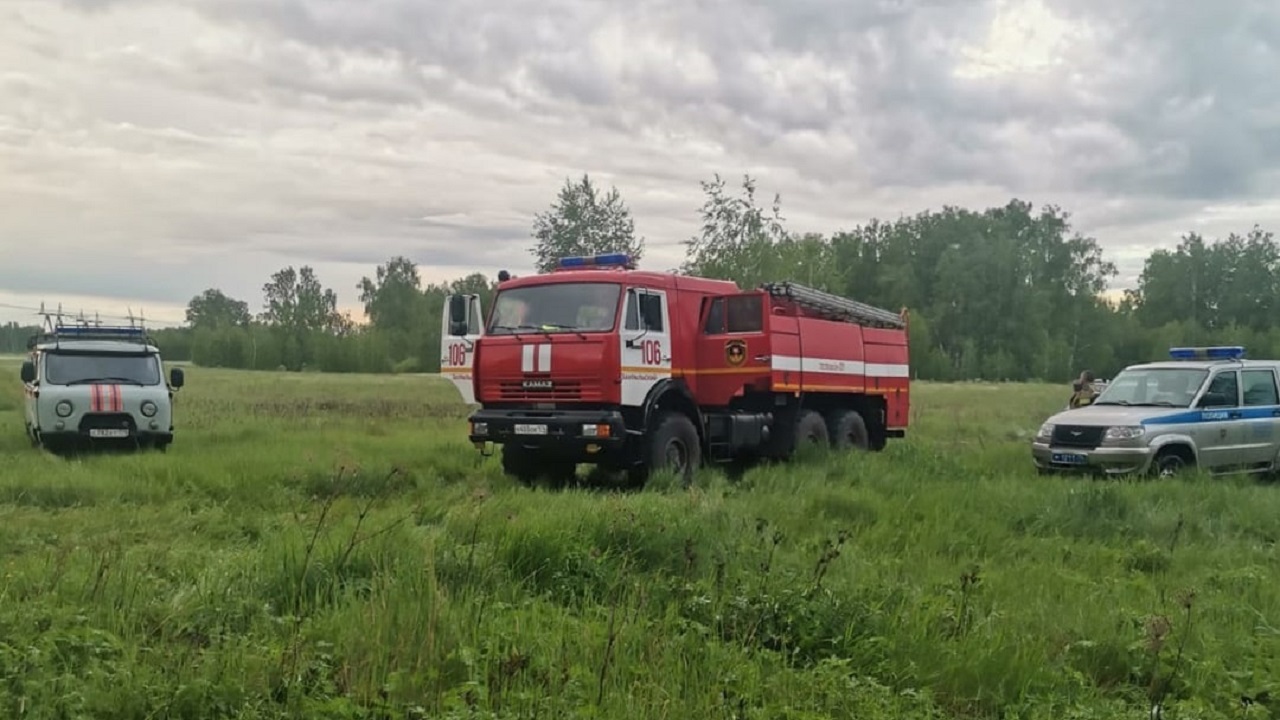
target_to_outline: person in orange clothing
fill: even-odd
[[[1072,384],[1073,392],[1069,401],[1069,408],[1075,408],[1082,407],[1092,404],[1098,394],[1094,385],[1094,377],[1091,371],[1085,369],[1076,380]]]

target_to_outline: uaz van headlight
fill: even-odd
[[[73,404],[68,400],[60,400],[55,407],[55,411],[58,417],[66,418],[72,414],[73,410]]]
[[[147,417],[154,417],[158,410],[157,406],[153,401],[147,400],[140,405],[140,410],[143,415]]]
[[[1110,440],[1128,440],[1140,438],[1145,434],[1145,429],[1141,426],[1118,426],[1108,428],[1105,434],[1105,439]]]

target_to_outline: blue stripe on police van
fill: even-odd
[[[1139,424],[1143,426],[1152,425],[1193,424],[1240,420],[1275,419],[1280,420],[1280,405],[1270,405],[1266,406],[1257,406],[1215,409],[1184,411],[1168,415],[1141,420]]]

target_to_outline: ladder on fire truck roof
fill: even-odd
[[[896,329],[905,329],[907,320],[902,315],[886,310],[828,293],[793,282],[765,283],[760,287],[776,298],[784,298],[807,310],[830,319],[854,322],[869,326]]]

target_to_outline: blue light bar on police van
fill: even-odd
[[[1170,348],[1170,357],[1175,360],[1238,360],[1244,358],[1245,350],[1244,346],[1214,346],[1212,347],[1178,347]]]
[[[119,326],[57,326],[53,334],[60,338],[109,339],[125,339],[143,341],[147,338],[147,331],[142,327]]]
[[[560,258],[557,264],[559,269],[614,267],[631,267],[632,259],[625,253],[609,253],[591,256],[581,256]]]

